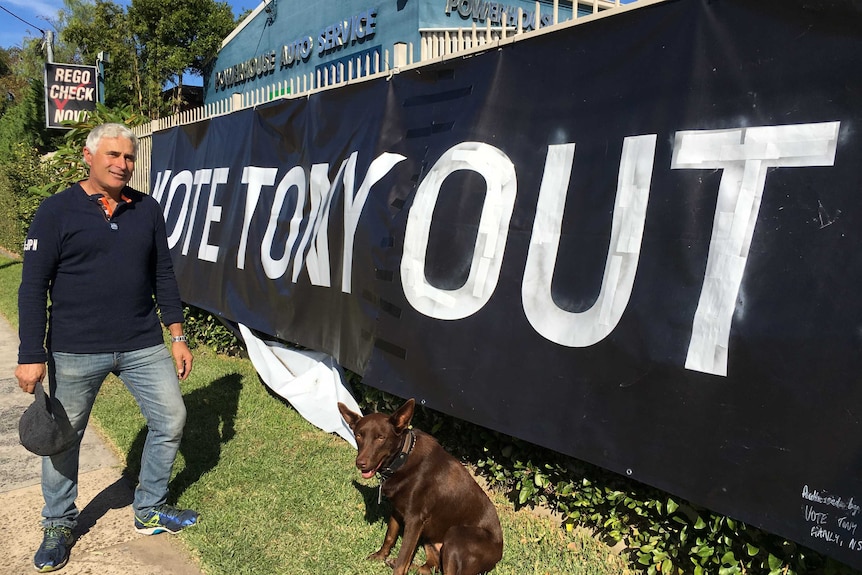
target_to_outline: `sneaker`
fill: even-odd
[[[143,516],[139,516],[136,512],[134,522],[136,531],[143,534],[150,535],[166,532],[175,534],[185,528],[196,524],[199,514],[192,510],[180,509],[167,505],[161,505],[152,509]]]
[[[69,557],[69,551],[72,541],[72,530],[64,526],[51,526],[43,529],[43,540],[34,557],[34,565],[36,570],[41,573],[51,572],[62,568],[67,564]]]

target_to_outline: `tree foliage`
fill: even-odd
[[[194,75],[203,75],[206,65],[216,54],[224,37],[228,35],[235,26],[233,14],[227,3],[210,0],[132,0],[128,13],[132,31],[140,48],[139,56],[145,67],[145,76],[158,80],[162,84],[171,83],[179,88],[177,98],[182,98],[183,76],[188,73]]]
[[[53,150],[58,141],[56,132],[46,128],[44,113],[44,89],[42,79],[31,79],[24,87],[13,104],[0,115],[0,164],[9,161],[17,154],[16,149],[18,145],[22,144],[41,153]]]
[[[27,82],[25,78],[15,73],[16,65],[20,58],[21,49],[12,47],[8,49],[0,48],[0,118],[16,101],[20,101],[24,94],[27,87]]]
[[[109,107],[121,107],[133,104],[137,109],[148,111],[147,103],[158,102],[161,90],[159,84],[142,78],[138,60],[138,49],[131,31],[129,20],[124,8],[114,2],[97,0],[90,10],[70,14],[62,35],[65,41],[77,46],[81,58],[84,62],[95,63],[100,52],[105,53],[110,59],[105,65],[105,105]]]
[[[52,136],[44,123],[43,90],[41,81],[34,80],[28,83],[15,84],[15,96],[8,107],[0,107],[0,246],[17,253],[21,252],[25,234],[40,199],[28,192],[29,188],[45,180],[45,173],[39,156],[53,147]],[[0,81],[14,81],[8,74],[0,74]]]
[[[7,161],[0,162],[0,246],[15,253],[21,253],[29,224],[41,200],[42,199],[28,192],[29,187],[36,184],[44,179],[44,171],[37,151],[20,142],[8,153]]]

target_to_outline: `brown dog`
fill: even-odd
[[[373,560],[383,560],[393,568],[393,575],[404,575],[411,566],[417,546],[421,541],[426,550],[426,563],[419,568],[419,573],[428,574],[434,569],[441,570],[446,575],[477,575],[491,570],[502,557],[503,542],[501,526],[494,505],[462,464],[444,450],[431,435],[408,428],[414,412],[415,401],[410,399],[390,416],[376,412],[363,417],[339,402],[338,409],[355,435],[358,448],[356,466],[365,479],[379,473],[382,493],[391,501],[393,509],[381,549],[367,557]],[[387,559],[402,527],[403,532],[400,550],[394,563]]]

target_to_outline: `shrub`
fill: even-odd
[[[37,151],[20,143],[11,151],[12,157],[0,164],[0,245],[10,251],[20,255],[29,225],[42,198],[29,192],[29,188],[43,182],[47,176],[46,168],[41,164]]]
[[[244,346],[240,339],[218,319],[207,311],[192,306],[184,305],[184,332],[191,348],[201,344],[206,345],[218,353],[229,355],[239,355],[244,351]]]

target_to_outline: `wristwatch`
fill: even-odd
[[[171,337],[171,341],[172,343],[181,342],[187,342],[187,339],[185,335],[181,335],[179,336],[173,336]]]

